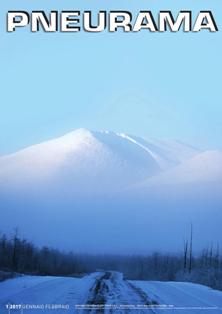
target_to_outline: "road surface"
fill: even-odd
[[[121,273],[109,271],[102,271],[88,275],[81,278],[64,277],[30,276],[23,276],[5,281],[0,283],[0,314],[12,314],[20,313],[24,314],[43,313],[49,314],[78,313],[115,313],[122,314],[145,313],[190,314],[222,314],[222,292],[211,289],[205,286],[190,283],[170,282],[144,281],[128,281],[124,279]]]

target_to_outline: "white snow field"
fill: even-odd
[[[160,309],[155,309],[154,313],[163,313],[164,308],[167,308],[166,313],[180,313],[189,314],[200,313],[198,314],[204,313],[208,314],[213,313],[217,314],[222,313],[222,292],[215,290],[203,285],[184,282],[170,282],[148,281],[131,281],[135,287],[139,288],[147,294],[155,303],[159,304]]]
[[[0,283],[0,313],[22,313],[26,314],[35,313],[88,313],[175,313],[195,314],[198,313],[214,314],[218,314],[222,313],[222,292],[211,289],[205,286],[189,283],[174,282],[142,281],[130,281],[124,280],[121,274],[116,272],[107,271],[94,273],[81,278],[44,277],[26,276],[8,280]],[[50,308],[57,306],[56,311]],[[23,312],[19,308],[22,304]],[[7,304],[11,309],[6,309]],[[17,310],[12,308],[17,306]]]
[[[13,279],[10,279],[0,283],[0,314],[8,313],[7,305],[17,305],[17,309],[12,309],[10,313],[21,313],[21,309],[18,309],[18,305],[24,304],[28,307],[24,309],[24,313],[73,313],[76,304],[85,302],[88,297],[90,289],[93,285],[96,279],[101,274],[97,273],[92,274],[82,278],[78,278],[41,276],[24,276]],[[55,311],[49,308],[50,305],[57,305],[58,309]],[[44,309],[40,307],[44,305]],[[69,307],[67,310],[67,304]]]

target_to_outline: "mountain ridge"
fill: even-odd
[[[68,133],[60,137],[38,144],[30,146],[15,153],[0,157],[0,184],[7,181],[21,185],[25,182],[27,186],[33,182],[31,181],[40,183],[45,181],[48,185],[52,180],[54,185],[57,181],[66,184],[74,185],[78,186],[79,184],[86,185],[90,182],[90,184],[95,186],[98,182],[110,189],[125,188],[125,186],[130,185],[153,176],[177,165],[183,160],[200,153],[197,149],[184,147],[184,153],[180,152],[177,157],[176,149],[169,149],[166,144],[160,145],[142,138],[122,133],[117,133],[109,131],[91,131],[87,129],[81,128]]]
[[[83,251],[120,252],[126,251],[133,252],[170,248],[180,250],[184,236],[186,236],[191,221],[194,225],[195,235],[195,247],[201,248],[203,244],[213,243],[221,240],[221,189],[222,165],[221,152],[204,152],[176,142],[172,143],[159,141],[151,141],[131,135],[106,131],[91,131],[80,129],[53,140],[29,147],[14,154],[0,158],[0,186],[1,220],[0,225],[2,232],[9,230],[14,226],[18,226],[26,234],[42,245],[47,238],[47,244],[63,248]],[[204,179],[204,173],[216,179],[209,182]],[[181,180],[176,177],[179,168],[181,172]],[[193,179],[195,173],[197,179],[187,181],[186,177]]]

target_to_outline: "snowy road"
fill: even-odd
[[[166,312],[170,314],[173,313],[194,314],[198,313],[199,314],[205,313],[206,314],[222,314],[222,292],[210,288],[202,285],[190,283],[182,282],[170,282],[148,281],[131,281],[135,286],[140,289],[154,301],[159,305],[161,309],[155,309],[154,313],[163,313],[163,308],[167,306]]]
[[[190,283],[166,282],[142,281],[125,281],[120,273],[107,271],[109,272],[99,272],[80,278],[47,277],[27,276],[7,280],[0,283],[0,314],[9,313],[11,314],[16,313],[31,314],[36,313],[53,313],[57,314],[68,313],[124,313],[128,314],[133,313],[168,313],[199,314],[203,313],[210,314],[222,314],[222,292],[216,291],[204,286]],[[13,307],[10,311],[5,307],[9,304]],[[19,309],[22,303],[23,310]],[[58,307],[54,311],[53,307]]]
[[[90,309],[92,304],[92,312],[95,313],[132,313],[140,309],[140,313],[143,313],[144,306],[149,306],[150,302],[148,298],[145,293],[139,289],[135,287],[132,283],[123,279],[122,274],[117,272],[105,272],[104,275],[97,279],[94,285],[91,290],[91,293],[87,301]],[[94,304],[98,305],[97,310],[93,310]],[[145,312],[153,312],[147,308],[146,308]]]
[[[8,280],[0,283],[0,314],[9,313],[9,312],[6,308],[7,303],[17,307],[22,304],[30,309],[23,310],[23,314],[36,313],[54,313],[58,314],[63,313],[73,313],[75,308],[76,304],[83,303],[83,305],[88,297],[89,292],[95,281],[100,275],[99,273],[95,273],[81,278],[43,277],[31,276],[26,276]],[[21,313],[21,310],[16,310],[12,309],[10,313]],[[57,311],[51,309],[54,305],[61,308],[56,310]]]

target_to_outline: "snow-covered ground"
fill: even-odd
[[[222,313],[222,292],[210,288],[202,285],[184,282],[170,282],[148,281],[131,281],[135,287],[139,288],[147,294],[154,302],[158,303],[160,307],[164,309],[167,305],[167,313],[177,313],[189,314],[199,313],[214,314]],[[156,310],[155,308],[155,313],[162,313],[162,309]]]
[[[195,313],[217,314],[222,313],[222,292],[214,290],[198,284],[174,282],[142,281],[125,281],[120,273],[110,271],[94,273],[81,278],[44,277],[30,276],[25,276],[7,280],[0,283],[0,313],[22,313],[26,314],[33,313],[82,313],[86,308],[88,313],[163,313],[163,311],[170,313],[197,314]],[[7,310],[7,304],[18,308],[17,310],[13,309]],[[57,306],[57,310],[49,309],[55,306]],[[23,312],[19,308],[22,303]]]
[[[16,306],[18,309],[21,304],[28,307],[22,311],[27,314],[30,313],[73,313],[75,307],[79,302],[83,304],[88,297],[90,289],[98,276],[99,276],[99,273],[94,273],[92,274],[81,278],[38,276],[24,276],[12,279],[10,279],[0,283],[0,313],[21,313],[21,309],[8,311],[7,309],[7,305]],[[49,309],[50,306],[57,306],[58,308],[56,311]]]

